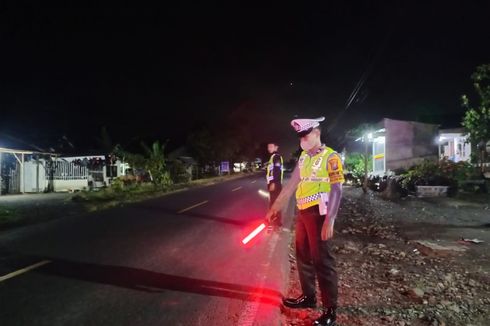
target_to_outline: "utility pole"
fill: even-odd
[[[363,139],[365,145],[364,164],[364,177],[362,189],[365,194],[367,193],[368,185],[368,159],[369,155],[368,146],[368,142],[365,135],[364,134]]]

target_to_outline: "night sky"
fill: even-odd
[[[176,147],[185,142],[186,136],[197,124],[209,123],[219,132],[220,126],[239,123],[244,117],[252,122],[250,132],[264,140],[275,139],[288,146],[294,139],[288,121],[295,115],[305,117],[325,115],[335,136],[359,123],[376,121],[384,117],[443,123],[447,127],[458,126],[461,116],[460,95],[472,91],[470,76],[477,65],[490,62],[490,6],[484,2],[462,1],[457,4],[441,1],[431,5],[406,1],[403,5],[394,2],[356,1],[323,1],[321,6],[307,5],[297,1],[294,5],[283,2],[277,5],[251,7],[248,2],[214,6],[208,2],[163,8],[137,7],[77,7],[74,2],[68,7],[50,7],[46,5],[2,6],[0,10],[0,132],[43,145],[52,144],[65,134],[80,150],[94,148],[102,126],[106,126],[114,141],[128,146],[140,139],[170,139],[170,147]],[[338,116],[362,76],[363,84],[349,108]]]

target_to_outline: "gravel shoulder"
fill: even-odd
[[[448,198],[434,200],[410,198],[394,202],[384,200],[376,194],[363,195],[360,189],[345,187],[343,202],[336,227],[335,246],[339,276],[340,307],[338,320],[340,325],[428,325],[432,326],[453,325],[490,325],[488,310],[490,303],[490,261],[488,251],[490,239],[490,211],[486,202],[478,203]],[[320,312],[313,310],[296,311],[285,309],[282,316],[284,325],[309,325]],[[290,258],[291,266],[289,295],[296,295],[300,293],[292,245]],[[462,238],[479,239],[486,242],[479,244],[458,241]]]

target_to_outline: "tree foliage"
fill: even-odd
[[[214,165],[222,161],[240,162],[245,161],[250,161],[254,160],[259,144],[254,138],[251,132],[252,128],[243,123],[232,127],[225,127],[215,128],[206,125],[202,125],[190,134],[187,140],[187,146],[191,154],[198,162],[201,166],[208,165]]]
[[[478,67],[471,77],[474,87],[479,99],[479,103],[475,106],[472,105],[467,95],[462,95],[462,106],[467,109],[463,119],[462,124],[468,134],[469,139],[471,143],[476,145],[480,143],[490,140],[490,64],[486,64]]]
[[[354,152],[347,155],[345,161],[345,171],[351,173],[352,177],[359,182],[364,179],[365,169],[365,154]],[[372,160],[370,156],[368,156],[368,170],[372,170]]]
[[[367,193],[368,187],[368,174],[372,169],[372,161],[370,158],[370,153],[372,149],[372,145],[371,140],[368,135],[372,134],[376,131],[376,127],[374,124],[364,123],[357,127],[350,130],[346,133],[346,138],[361,140],[364,144],[365,153],[361,156],[362,162],[362,180],[363,178],[362,186],[364,193]],[[357,162],[353,167],[353,169],[355,165],[355,172],[356,174],[360,173],[359,169],[361,164]],[[361,176],[355,178],[357,179],[361,179]],[[359,157],[356,157],[357,160]]]
[[[170,174],[166,166],[165,157],[165,149],[166,143],[162,144],[158,141],[155,141],[149,146],[145,143],[142,142],[141,144],[145,154],[144,164],[145,169],[149,173],[153,183],[159,186],[168,186],[172,184]]]

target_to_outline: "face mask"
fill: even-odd
[[[300,147],[303,149],[301,150],[307,151],[311,150],[315,145],[316,143],[316,139],[312,137],[308,140],[301,140],[300,145]]]

